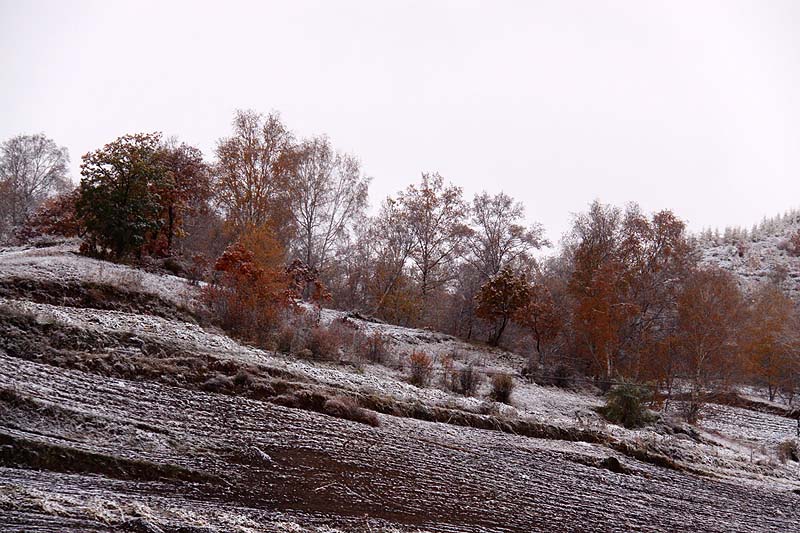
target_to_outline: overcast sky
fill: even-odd
[[[267,2],[53,2],[0,0],[0,141],[21,133],[44,132],[69,149],[76,181],[80,156],[128,132],[161,131],[201,148],[210,159],[217,139],[229,133],[234,109],[279,110],[287,124],[301,136],[326,132],[338,148],[356,154],[372,179],[372,203],[418,179],[421,171],[437,171],[472,195],[481,190],[507,192],[525,203],[530,220],[543,223],[551,240],[557,241],[572,216],[595,198],[615,205],[637,200],[648,211],[671,208],[697,231],[707,226],[748,225],[800,204],[800,2],[790,1],[571,2],[301,1]]]

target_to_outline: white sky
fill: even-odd
[[[293,1],[275,2],[85,2],[0,0],[0,140],[21,133],[44,132],[71,151],[75,180],[81,155],[125,133],[158,130],[200,147],[210,159],[217,138],[228,134],[234,109],[279,110],[287,124],[301,135],[327,133],[338,147],[359,156],[372,181],[372,203],[418,179],[421,171],[438,171],[471,194],[481,190],[504,191],[525,202],[530,220],[542,222],[553,242],[568,228],[571,213],[583,210],[595,198],[615,204],[636,200],[648,211],[670,207],[696,231],[706,226],[747,225],[800,204],[800,1],[761,1],[577,2]]]

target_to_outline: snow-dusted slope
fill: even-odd
[[[792,211],[780,216],[766,220],[750,230],[728,229],[723,234],[703,233],[698,240],[702,263],[709,265],[718,266],[735,274],[741,279],[744,288],[749,289],[760,283],[776,279],[796,299],[800,299],[800,249],[793,253],[790,243],[791,238],[800,232],[800,211]]]
[[[523,358],[440,334],[349,318],[362,330],[380,333],[391,341],[387,364],[340,365],[302,360],[250,347],[167,312],[155,317],[146,305],[117,310],[68,305],[35,289],[37,284],[60,291],[65,284],[125,286],[124,296],[144,295],[176,308],[196,301],[197,288],[176,277],[154,275],[77,256],[71,247],[0,250],[0,285],[7,290],[0,300],[0,528],[4,531],[244,531],[578,531],[792,531],[800,519],[798,463],[777,461],[775,446],[793,435],[794,421],[776,415],[714,405],[694,431],[666,423],[635,431],[605,423],[594,410],[603,400],[590,392],[563,390],[527,383],[518,373]],[[412,350],[424,350],[438,361],[446,355],[477,364],[480,371],[512,373],[517,384],[510,407],[488,401],[486,382],[476,398],[464,398],[436,387],[418,388],[407,383],[403,362]],[[378,414],[379,428],[285,405],[282,389],[376,399],[389,407]],[[220,372],[244,370],[271,381],[257,396],[212,393],[181,373],[194,365]],[[132,374],[130,368],[142,360],[168,371]],[[323,321],[342,319],[344,313],[323,311]]]

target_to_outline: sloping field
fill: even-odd
[[[800,531],[798,463],[780,464],[772,460],[771,448],[793,429],[792,420],[739,408],[714,405],[693,438],[663,426],[635,432],[602,423],[590,408],[601,401],[593,395],[518,383],[514,408],[475,398],[459,398],[438,389],[418,389],[402,381],[402,369],[373,365],[358,369],[301,361],[247,347],[188,322],[170,318],[170,306],[192,301],[190,286],[178,302],[163,294],[157,276],[147,274],[147,283],[125,287],[125,294],[140,295],[136,306],[119,305],[124,311],[91,308],[92,298],[75,300],[76,287],[122,287],[131,276],[130,269],[119,267],[116,274],[97,279],[98,264],[57,249],[54,274],[39,282],[51,259],[44,250],[0,252],[0,374],[0,530],[18,532],[111,531],[153,532],[380,531],[748,531]],[[513,355],[484,351],[442,335],[384,325],[368,325],[391,336],[395,352],[422,346],[430,352],[455,348],[471,356],[481,356],[487,368],[507,368]],[[336,395],[352,397],[376,411],[377,427],[328,415],[315,401]],[[124,297],[123,292],[103,291],[108,298]]]
[[[595,445],[564,443],[554,446],[546,441],[481,430],[382,416],[379,428],[241,398],[193,392],[155,384],[113,380],[2,356],[0,382],[4,395],[1,433],[3,474],[0,489],[5,531],[111,530],[133,517],[141,517],[167,531],[208,530],[275,531],[280,521],[364,531],[388,526],[435,531],[789,531],[798,529],[800,502],[795,494],[782,494],[655,467],[619,456],[627,473],[613,473],[598,458],[616,455]],[[134,521],[129,527],[145,527]]]

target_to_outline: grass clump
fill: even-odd
[[[510,402],[510,398],[514,388],[514,382],[512,376],[506,373],[498,373],[493,376],[491,384],[492,387],[491,392],[491,397],[494,401],[509,404]]]

